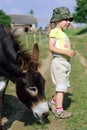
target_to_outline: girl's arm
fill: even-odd
[[[54,38],[50,38],[49,41],[49,50],[53,53],[59,54],[66,55],[70,57],[73,57],[75,55],[75,51],[73,50],[68,50],[60,49],[55,47],[56,39]]]

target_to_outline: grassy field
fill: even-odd
[[[66,95],[67,98],[66,101],[65,107],[69,107],[67,108],[73,113],[73,117],[65,120],[63,120],[63,122],[65,125],[65,126],[64,130],[87,130],[87,74],[85,70],[86,68],[85,69],[81,63],[80,63],[79,59],[76,54],[76,56],[72,59],[71,60],[72,67],[71,80],[71,87],[69,91]],[[73,49],[77,50],[86,60],[87,58],[87,28],[82,28],[80,29],[73,29],[73,30],[71,29],[66,31],[66,32],[70,39],[72,48]],[[53,89],[53,84],[49,81],[48,85],[49,84],[51,88],[52,89]],[[46,93],[53,93],[51,92],[54,90],[48,90],[49,92]],[[48,100],[49,100],[51,96],[50,95],[50,94],[48,96]]]
[[[67,100],[66,105],[65,107],[69,106],[69,108],[68,109],[73,112],[73,117],[67,120],[67,119],[63,121],[66,125],[65,130],[87,130],[87,73],[85,73],[85,69],[81,63],[80,62],[78,57],[76,56],[72,59],[71,60],[72,67],[71,80],[71,86],[70,91],[69,93],[68,91],[66,102]],[[80,28],[82,29],[77,28],[79,29],[70,30],[66,31],[66,32],[70,39],[72,48],[73,49],[77,50],[82,56],[87,59],[87,28]],[[49,78],[48,80],[47,78],[47,86],[49,86],[51,87],[51,91],[48,87],[48,90],[46,90],[46,93],[48,100],[50,99],[52,94],[53,94],[54,88],[52,83]],[[51,116],[50,118],[52,118]],[[43,51],[44,53],[44,50]],[[46,53],[46,50],[45,51]]]
[[[40,63],[44,58],[45,57],[48,55],[48,38],[45,34],[39,35],[41,34],[35,34],[36,39],[35,37],[36,40],[34,42],[34,34],[28,34],[27,36],[28,44],[28,48],[31,52],[34,44],[34,43],[38,43],[40,52],[40,57],[39,55],[40,59]],[[27,47],[26,42],[26,35],[22,35],[20,38],[20,39],[24,45],[25,44]]]
[[[87,113],[87,73],[85,73],[85,69],[80,62],[77,56],[74,56],[76,57],[72,59],[72,65],[71,82],[71,88],[72,94],[70,98],[71,98],[71,103],[70,108],[72,111],[74,115],[71,119],[66,120],[67,126],[66,130],[87,130],[87,117],[86,119]],[[70,34],[69,36],[71,40],[72,46],[72,48],[76,49],[79,53],[87,59],[87,27],[85,30],[85,28],[83,29],[78,29],[78,30],[76,29],[71,32],[71,30],[70,30],[66,33]]]
[[[71,80],[71,87],[66,95],[66,102],[65,107],[69,109],[72,113],[73,111],[73,117],[71,118],[59,121],[56,121],[53,115],[51,114],[49,115],[49,119],[51,123],[46,124],[46,123],[41,124],[35,123],[31,126],[30,127],[28,126],[21,130],[47,130],[51,129],[58,130],[87,130],[87,74],[84,67],[80,62],[79,57],[78,59],[77,55],[72,59],[71,60],[72,67]],[[71,29],[66,31],[70,39],[72,48],[76,50],[86,59],[87,59],[87,28],[81,28],[79,29]],[[40,59],[41,63],[47,57],[48,53],[48,38],[43,36],[42,39],[39,44],[40,50]],[[49,101],[52,95],[54,90],[54,86],[52,83],[50,76],[49,69],[48,72],[46,74],[46,96],[48,101]],[[32,46],[34,42],[35,41],[31,40],[30,39],[29,46]],[[7,91],[12,91],[12,88],[11,90],[7,89]],[[23,39],[21,40],[25,39],[25,35]],[[61,125],[60,127],[58,126]],[[39,40],[38,41],[39,43]]]

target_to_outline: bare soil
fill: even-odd
[[[3,105],[4,110],[3,117],[3,124],[4,130],[44,130],[42,129],[49,130],[65,130],[66,126],[65,122],[62,120],[55,119],[54,115],[50,112],[48,119],[45,123],[45,129],[43,125],[39,124],[33,116],[31,111],[26,108],[25,105],[20,102],[17,97],[15,91],[15,87],[14,83],[11,87],[10,85],[7,87],[10,87],[10,91],[9,95],[8,93],[5,94],[4,103],[4,107]],[[51,97],[52,93],[53,95],[54,89],[55,88],[50,87],[50,86],[52,82],[51,83],[50,70],[50,65],[52,57],[51,53],[49,53],[48,57],[44,60],[42,65],[40,69],[41,73],[42,73],[46,80],[46,94],[47,98]],[[76,52],[77,55],[80,60],[80,61],[85,68],[87,67],[87,62],[84,57],[82,57],[80,53]],[[37,127],[34,126],[34,124],[38,124],[36,125]],[[11,90],[12,88],[12,92]],[[14,89],[14,93],[13,91]],[[87,70],[86,71],[87,73]]]

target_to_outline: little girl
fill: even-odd
[[[70,43],[69,39],[65,33],[64,34],[64,30],[68,28],[70,24],[70,23],[73,19],[70,12],[68,8],[64,7],[58,7],[60,8],[56,8],[53,10],[53,14],[50,21],[51,25],[53,24],[56,26],[52,29],[51,30],[49,36],[49,47],[50,53],[51,51],[53,55],[53,59],[51,65],[51,74],[52,80],[55,85],[55,95],[49,103],[49,104],[52,110],[53,109],[55,104],[56,106],[56,110],[54,111],[55,113],[55,117],[60,118],[68,118],[72,116],[72,113],[64,110],[63,107],[64,93],[68,91],[67,90],[68,86],[70,86],[69,81],[71,69],[70,58],[74,57],[75,53],[75,51],[70,49]]]

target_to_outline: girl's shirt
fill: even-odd
[[[55,47],[61,49],[66,50],[70,50],[70,43],[69,39],[65,33],[61,30],[57,28],[53,28],[55,29],[52,29],[49,35],[49,38],[55,38],[56,40]],[[69,59],[69,56],[59,55],[61,54],[56,54],[54,53],[53,55],[58,57],[62,56],[67,59]]]

